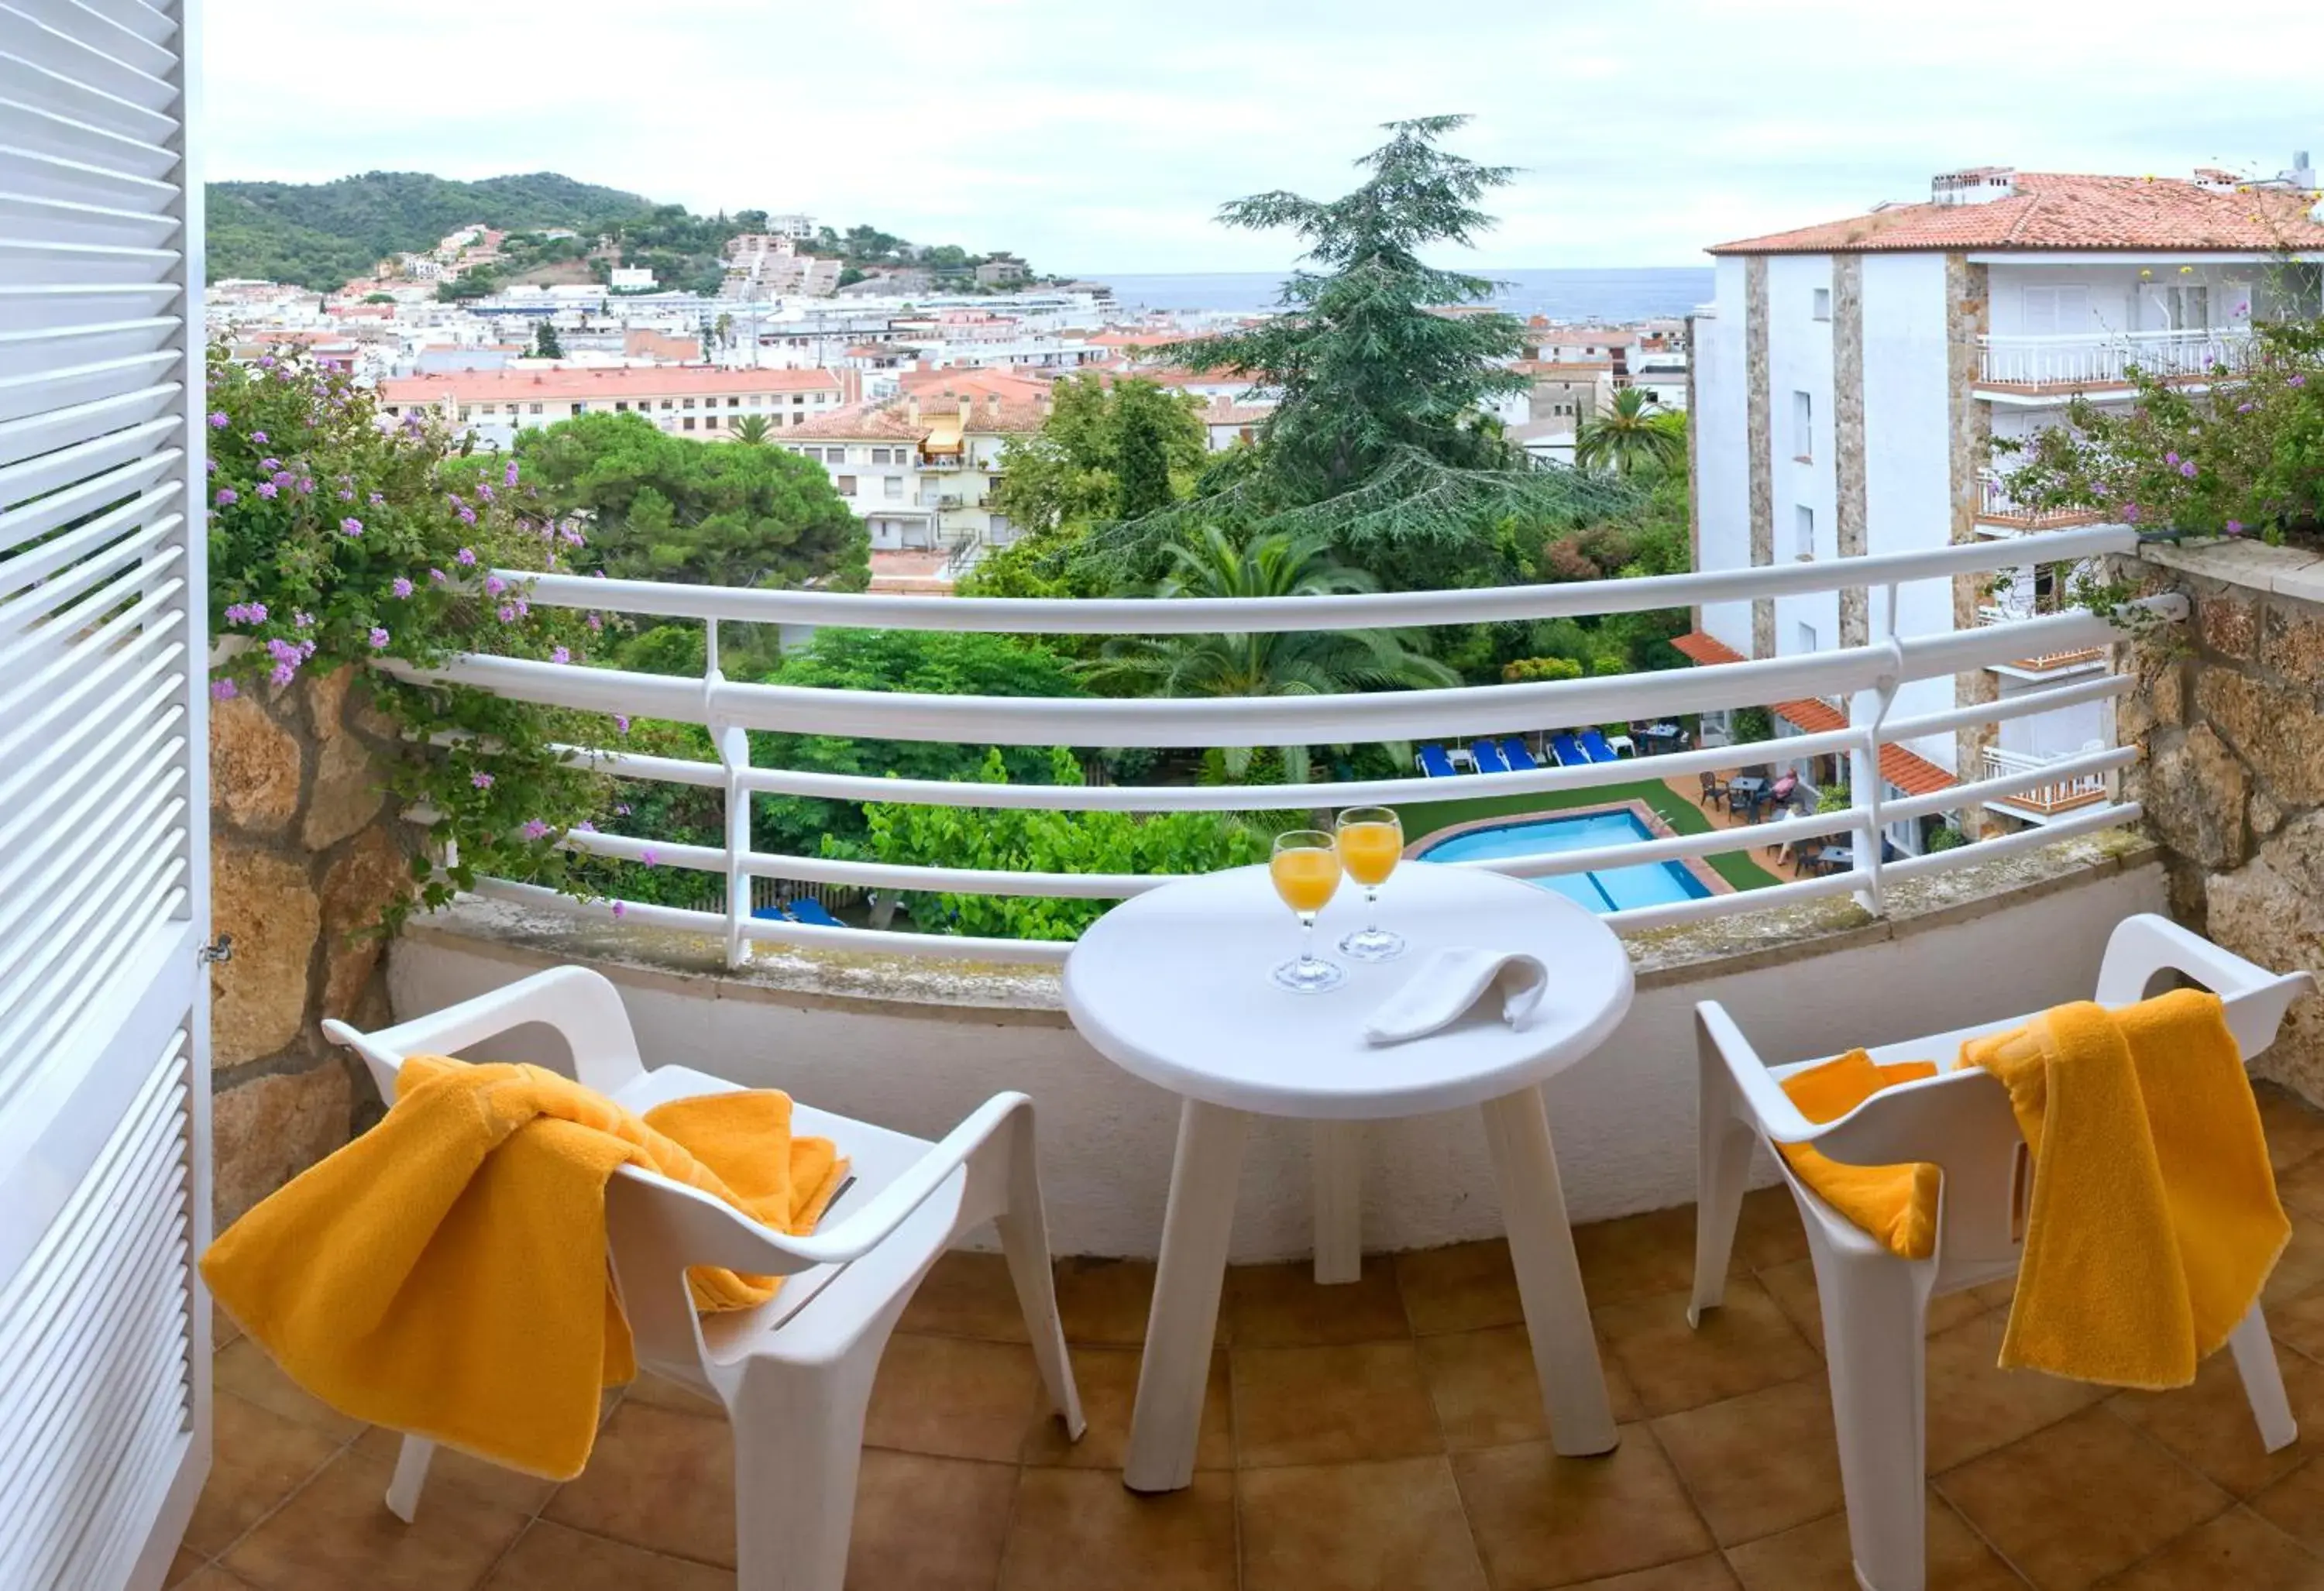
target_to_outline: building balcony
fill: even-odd
[[[1980,476],[1980,495],[1976,522],[1983,529],[2015,533],[2032,530],[2064,529],[2109,522],[2096,508],[2035,508],[2018,502],[1998,474],[1988,472]]]
[[[1989,805],[2007,814],[2046,824],[2067,814],[2106,803],[2111,799],[2109,777],[2104,772],[2067,771],[1994,798]],[[1987,747],[1982,757],[1987,778],[2021,778],[2030,774],[2048,772],[2071,759],[2038,756]]]
[[[2107,655],[2106,644],[2048,648],[1987,665],[1993,669],[2040,675],[2067,670],[2080,670],[2103,665]],[[2015,626],[2044,616],[2030,606],[2005,603],[1982,606],[1978,611],[1979,627]]]
[[[1979,394],[2005,401],[2059,398],[2083,392],[2094,397],[2128,395],[2135,372],[2198,385],[2239,367],[2247,354],[2251,335],[2247,327],[2209,329],[2025,336],[1987,335],[1980,336],[1976,387]]]

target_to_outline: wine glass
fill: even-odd
[[[1377,925],[1378,889],[1392,873],[1403,855],[1404,838],[1397,813],[1385,806],[1358,806],[1342,811],[1336,821],[1336,850],[1347,875],[1366,888],[1367,925],[1340,940],[1339,950],[1357,961],[1378,961],[1400,956],[1407,943],[1402,935]]]
[[[1279,986],[1302,994],[1321,992],[1338,987],[1346,978],[1342,967],[1316,957],[1312,951],[1315,915],[1335,893],[1342,875],[1342,865],[1333,833],[1308,829],[1282,833],[1276,838],[1270,860],[1270,876],[1277,894],[1298,916],[1304,932],[1299,956],[1275,968],[1272,976]]]

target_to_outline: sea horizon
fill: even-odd
[[[1474,271],[1499,284],[1490,301],[1493,307],[1524,317],[1538,315],[1555,320],[1631,321],[1651,317],[1683,317],[1712,297],[1714,271],[1708,265],[1678,267],[1503,269]],[[1125,309],[1218,312],[1255,311],[1274,308],[1287,271],[1233,271],[1167,273],[1087,271],[1067,274],[1112,287],[1117,303]]]

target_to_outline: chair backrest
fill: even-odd
[[[540,1025],[556,1032],[567,1047],[575,1080],[603,1093],[614,1093],[644,1071],[634,1035],[617,989],[601,974],[584,967],[561,967],[540,972],[466,1000],[367,1035],[335,1019],[322,1025],[327,1037],[355,1049],[363,1057],[385,1100],[394,1099],[394,1077],[408,1055],[456,1053],[526,1025]]]
[[[1982,1070],[1951,1071],[1950,1056],[1932,1056],[1941,1068],[1936,1078],[1876,1093],[1817,1145],[1834,1158],[1855,1164],[1935,1163],[1943,1169],[1941,1256],[1948,1272],[2014,1259],[2021,1237],[2018,1215],[2030,1183],[2024,1143],[2004,1087]],[[2158,973],[2179,973],[2220,996],[2225,1018],[2246,1063],[2273,1043],[2292,999],[2318,986],[2308,971],[2275,975],[2155,915],[2142,914],[2121,921],[2109,938],[2093,998],[2102,1005],[2119,1007],[2148,997]]]

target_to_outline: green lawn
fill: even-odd
[[[1716,827],[1699,806],[1656,779],[1599,786],[1586,790],[1505,796],[1426,803],[1399,803],[1397,809],[1408,841],[1452,825],[1489,817],[1531,814],[1636,800],[1646,802],[1678,834],[1697,834]],[[1739,891],[1772,887],[1780,880],[1751,860],[1749,837],[1738,832],[1737,851],[1716,853],[1705,859],[1720,877]]]

